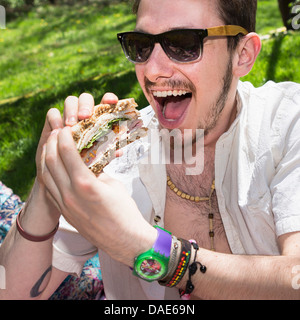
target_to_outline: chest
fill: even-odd
[[[206,200],[197,202],[183,198],[176,193],[168,185],[166,195],[165,218],[165,228],[178,237],[186,239],[194,239],[200,247],[207,249],[214,247],[216,251],[226,253],[231,253],[222,221],[218,206],[217,196],[215,190],[211,195],[210,200]],[[202,198],[208,198],[210,194],[210,183],[205,182],[202,186],[194,179],[193,183],[189,184],[185,183],[185,179],[180,179],[178,182],[178,189],[191,196],[198,196]],[[210,235],[210,232],[214,233],[213,239]]]

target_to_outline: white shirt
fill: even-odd
[[[216,144],[215,163],[215,184],[219,208],[228,241],[233,254],[262,255],[280,255],[277,240],[278,236],[300,230],[300,85],[289,82],[276,84],[270,81],[261,88],[255,88],[249,83],[240,82],[238,88],[238,115],[228,131],[221,136]],[[116,159],[105,169],[106,173],[123,182],[146,220],[154,225],[154,218],[157,214],[162,218],[159,225],[163,227],[166,190],[166,169],[164,164],[141,164],[141,159],[147,154],[148,142],[138,141],[126,147],[127,151],[123,157]],[[179,299],[178,290],[162,287],[157,282],[149,283],[133,276],[129,268],[113,260],[105,253],[99,250],[100,261],[105,291],[107,299]],[[80,274],[83,264],[96,253],[97,249],[76,232],[62,217],[60,227],[55,237],[53,245],[54,250],[53,265],[63,271]],[[158,127],[158,122],[150,105],[141,111],[144,122],[150,129]]]

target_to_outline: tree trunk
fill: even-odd
[[[285,26],[288,30],[292,29],[291,21],[289,21],[292,17],[291,13],[291,9],[289,6],[290,4],[294,2],[294,0],[278,0],[279,7],[281,14],[283,22]]]

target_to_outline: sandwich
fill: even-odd
[[[117,104],[101,104],[95,107],[92,115],[89,119],[81,120],[72,127],[72,135],[79,153],[84,162],[93,173],[97,176],[102,172],[103,168],[115,158],[115,151],[147,135],[147,128],[143,128],[143,121],[139,118],[140,114],[137,108],[138,106],[133,98],[128,99],[119,100]]]

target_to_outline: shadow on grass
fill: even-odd
[[[276,73],[275,75],[276,71],[277,64],[280,58],[281,50],[282,43],[285,36],[284,34],[277,35],[274,41],[271,54],[269,58],[268,69],[267,67],[266,75],[266,79],[267,81],[271,80],[275,81]]]
[[[28,98],[21,98],[13,103],[9,104],[5,104],[0,107],[0,112],[1,126],[7,128],[7,139],[13,139],[18,149],[18,143],[22,142],[22,137],[18,137],[14,131],[18,132],[21,126],[24,127],[24,132],[28,132],[31,137],[23,148],[21,156],[14,158],[9,165],[9,170],[0,169],[0,180],[8,186],[13,189],[15,193],[21,196],[23,200],[26,200],[36,174],[35,169],[35,154],[41,132],[43,127],[46,114],[51,106],[59,104],[63,105],[63,102],[67,96],[75,92],[89,92],[93,94],[97,104],[105,92],[115,92],[120,98],[127,97],[137,82],[134,70],[130,70],[115,74],[108,74],[100,76],[96,78],[72,83],[59,91],[50,90]],[[141,95],[135,98],[140,106],[146,106],[147,102],[142,93]]]

